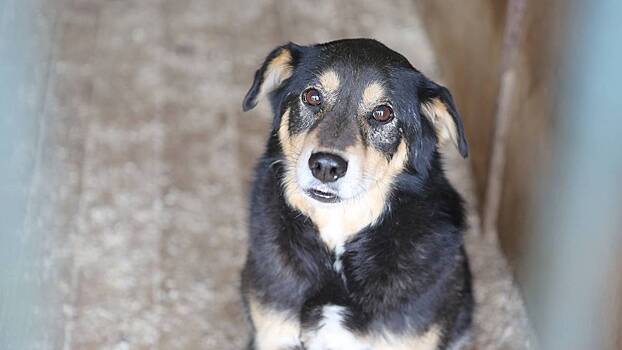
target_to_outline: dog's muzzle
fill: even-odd
[[[342,157],[336,154],[324,152],[315,152],[309,157],[308,164],[309,169],[314,178],[320,181],[321,185],[305,190],[310,197],[322,202],[329,203],[339,202],[338,192],[333,184],[339,179],[345,176],[348,168],[348,162]]]

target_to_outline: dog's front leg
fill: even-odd
[[[272,308],[266,305],[261,304],[252,298],[249,302],[249,308],[250,316],[254,331],[253,338],[251,342],[250,350],[302,350],[303,348],[299,339],[300,333],[300,323],[297,316],[293,313]]]

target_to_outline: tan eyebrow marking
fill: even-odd
[[[320,82],[324,88],[325,89],[330,93],[336,93],[339,87],[340,83],[340,79],[336,72],[332,70],[327,70],[321,74],[319,78]]]
[[[361,110],[365,110],[373,108],[377,104],[379,103],[384,96],[385,90],[382,84],[378,82],[371,82],[364,90],[362,96],[362,100],[360,106]]]

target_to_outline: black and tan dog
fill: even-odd
[[[250,232],[248,257],[242,276],[242,290],[252,329],[250,349],[263,350],[307,349],[312,350],[459,349],[465,341],[471,321],[473,302],[469,269],[463,245],[464,217],[462,199],[446,179],[437,147],[441,142],[453,141],[463,156],[467,156],[467,147],[460,119],[448,90],[427,79],[402,56],[376,41],[367,39],[351,39],[310,46],[287,44],[272,51],[258,71],[243,104],[244,110],[253,108],[261,96],[269,96],[274,114],[273,125],[266,150],[257,167],[250,207]]]

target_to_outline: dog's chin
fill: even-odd
[[[305,189],[305,194],[314,200],[323,203],[328,204],[332,204],[341,202],[341,199],[339,195],[333,191],[321,190],[313,188]]]

